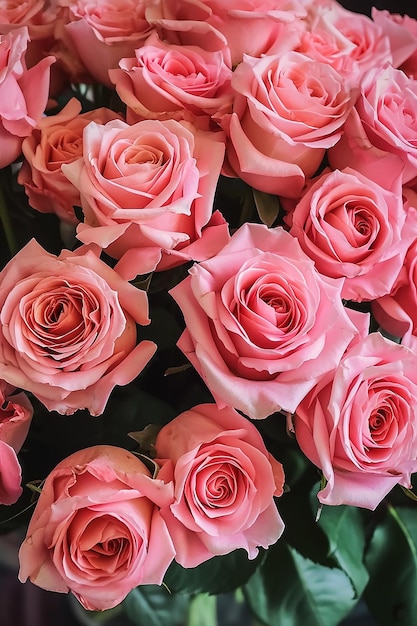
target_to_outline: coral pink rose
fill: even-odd
[[[21,480],[21,468],[17,456],[26,438],[30,425],[33,413],[33,408],[27,396],[22,392],[18,392],[4,381],[0,381],[0,504],[9,505],[15,503],[22,493]]]
[[[26,26],[14,30],[4,35],[0,34],[0,168],[7,166],[19,156],[23,139],[30,134],[44,112],[48,98],[50,74],[50,67],[54,60],[54,57],[46,57],[30,69],[26,68],[25,56],[28,40],[28,32]]]
[[[145,8],[146,2],[142,0],[107,0],[103,1],[77,0],[59,0],[59,5],[69,7],[70,20],[66,27],[79,56],[83,63],[95,80],[112,88],[108,73],[109,68],[117,68],[120,59],[133,56],[135,49],[140,47],[153,29],[145,18]]]
[[[292,412],[303,398],[324,374],[336,367],[346,347],[357,333],[356,327],[350,321],[342,305],[340,292],[343,281],[322,277],[300,247],[297,240],[281,228],[269,229],[265,226],[247,223],[234,233],[230,242],[213,258],[191,268],[189,276],[170,291],[183,313],[186,327],[178,342],[179,347],[201,375],[220,408],[229,405],[256,419],[264,418],[281,409]]]
[[[385,189],[370,179],[349,168],[342,171],[325,171],[315,179],[286,219],[291,225],[290,233],[298,239],[305,253],[314,261],[319,272],[328,276],[346,278],[342,291],[342,298],[355,301],[372,300],[390,292],[401,269],[407,249],[417,235],[417,210],[412,207],[405,208],[401,195],[401,177],[398,176],[392,190]]]
[[[344,127],[344,134],[338,144],[329,150],[329,162],[334,169],[342,169],[347,166],[360,170],[366,175],[366,166],[370,159],[374,162],[381,159],[384,153],[400,159],[405,166],[401,181],[405,184],[414,179],[417,175],[417,81],[409,77],[402,71],[389,65],[383,68],[378,67],[367,72],[364,78],[360,95]]]
[[[103,108],[93,110],[81,114],[81,103],[73,97],[58,114],[41,118],[31,135],[23,140],[22,151],[25,159],[18,175],[18,182],[24,186],[28,197],[30,206],[43,213],[56,213],[59,218],[67,223],[74,224],[78,223],[73,207],[81,204],[79,191],[62,172],[61,167],[62,163],[70,163],[83,155],[83,130],[90,121],[104,123],[119,116],[109,109]]]
[[[214,556],[227,554],[236,549],[245,549],[251,559],[256,557],[260,546],[266,548],[277,541],[285,527],[272,498],[283,493],[284,475],[282,467],[268,452],[258,431],[254,425],[231,408],[220,410],[213,404],[201,404],[183,413],[162,428],[157,437],[155,445],[161,467],[157,477],[174,485],[174,501],[167,507],[162,507],[161,514],[166,523],[176,549],[176,560],[184,567],[194,567]]]
[[[166,0],[162,2],[150,3],[146,10],[146,17],[150,24],[162,33],[163,38],[173,43],[201,46],[209,51],[222,50],[226,58],[233,66],[241,62],[244,53],[257,57],[266,52],[284,31],[284,25],[304,17],[306,13],[304,3],[298,0],[251,0],[244,5],[238,0]]]
[[[19,551],[20,568],[19,579],[24,582],[28,579],[43,589],[64,593],[71,591],[87,610],[105,610],[118,605],[134,587],[143,584],[161,584],[164,575],[174,556],[173,546],[158,508],[167,504],[172,498],[172,488],[153,478],[143,462],[127,450],[107,445],[93,447],[76,452],[58,464],[47,477],[28,528],[26,538]]]
[[[77,237],[85,243],[96,243],[114,258],[121,259],[116,269],[128,280],[151,271],[165,269],[188,261],[205,259],[217,252],[229,238],[227,223],[219,213],[212,214],[213,200],[224,157],[224,138],[222,132],[204,132],[185,122],[150,120],[141,121],[131,126],[118,120],[102,125],[91,122],[84,131],[84,157],[78,161],[62,166],[64,173],[79,190],[85,219],[77,230]]]
[[[135,58],[121,60],[119,64],[121,69],[110,70],[109,75],[121,99],[127,106],[126,121],[131,124],[143,119],[188,119],[203,128],[210,128],[210,116],[218,116],[231,111],[232,93],[230,84],[232,71],[225,63],[221,52],[208,52],[196,46],[179,46],[161,41],[155,33],[149,37],[141,48],[135,51]]]
[[[10,384],[31,392],[50,410],[71,414],[76,410],[86,408],[94,415],[102,413],[114,385],[124,385],[132,381],[141,371],[156,350],[152,341],[142,341],[137,345],[136,324],[149,324],[147,294],[124,280],[91,250],[79,248],[74,252],[64,250],[58,258],[42,249],[35,240],[31,241],[13,257],[0,274],[0,377]]]
[[[236,68],[232,80],[232,86],[236,92],[232,116],[226,116],[222,124],[230,139],[227,145],[227,159],[233,173],[255,188],[270,193],[291,197],[298,197],[307,179],[314,175],[324,156],[326,149],[335,144],[341,136],[343,125],[350,112],[357,92],[349,88],[347,81],[328,64],[318,62],[300,53],[291,51],[287,53],[267,56],[257,59],[248,57]]]
[[[417,354],[408,348],[387,339],[378,333],[372,333],[346,353],[335,373],[318,384],[297,408],[295,419],[295,432],[297,440],[304,454],[321,469],[328,484],[317,494],[321,503],[331,505],[345,504],[374,509],[396,484],[411,488],[410,475],[417,470]]]

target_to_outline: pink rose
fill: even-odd
[[[321,503],[331,505],[345,504],[374,509],[396,484],[411,488],[410,475],[417,470],[417,354],[406,347],[392,342],[378,333],[372,333],[346,353],[335,373],[318,384],[297,408],[295,419],[295,432],[297,440],[304,454],[322,470],[327,485],[317,494]]]
[[[81,114],[81,103],[73,97],[58,114],[42,117],[30,136],[24,139],[22,146],[22,151],[25,159],[18,175],[18,182],[24,186],[28,197],[30,206],[43,213],[56,213],[59,218],[65,222],[72,224],[78,223],[73,207],[81,204],[79,191],[62,172],[61,167],[62,163],[70,163],[83,155],[83,130],[90,121],[104,123],[119,116],[109,109],[103,108],[97,109]]]
[[[218,212],[212,215],[213,199],[224,156],[224,138],[221,132],[204,132],[185,122],[149,120],[141,121],[131,126],[118,120],[102,125],[91,123],[84,130],[84,154],[81,160],[62,166],[65,175],[79,189],[85,220],[78,228],[78,238],[85,243],[96,243],[113,257],[120,260],[117,269],[125,278],[132,279],[155,269],[162,270],[188,261],[205,259],[216,253],[229,238],[227,224]]]
[[[105,610],[118,605],[134,587],[143,584],[161,584],[164,575],[174,556],[173,545],[158,509],[173,498],[170,486],[152,478],[149,470],[133,453],[120,448],[104,445],[78,451],[59,463],[47,477],[28,528],[26,538],[19,551],[20,567],[19,578],[23,583],[28,579],[43,589],[64,593],[71,591],[87,610]]]
[[[64,250],[58,257],[47,252],[32,240],[12,258],[0,274],[0,377],[10,384],[31,392],[51,411],[70,414],[79,409],[88,409],[93,416],[102,413],[114,385],[124,385],[132,381],[141,371],[156,350],[152,341],[142,341],[137,345],[136,324],[149,324],[147,294],[124,280],[91,250],[79,248],[74,252]]]
[[[25,440],[28,433],[33,413],[33,407],[24,392],[18,392],[4,381],[0,381],[0,504],[7,505],[15,503],[22,493],[21,480],[21,468],[17,456]]]
[[[304,252],[314,261],[319,272],[330,277],[346,277],[342,290],[342,298],[356,301],[371,300],[389,293],[401,269],[408,247],[417,235],[417,210],[412,207],[405,208],[401,195],[400,174],[391,190],[387,190],[354,170],[348,168],[342,171],[325,171],[315,179],[287,218],[291,226],[290,231],[299,241]]]
[[[344,127],[344,135],[337,145],[329,150],[329,162],[334,169],[342,169],[348,166],[361,171],[366,175],[366,166],[370,160],[374,163],[379,160],[386,154],[393,158],[397,156],[405,166],[401,181],[406,184],[417,176],[417,126],[415,121],[417,113],[417,80],[410,78],[403,72],[389,65],[383,68],[378,67],[366,73],[359,98]]]
[[[23,139],[30,134],[44,112],[48,99],[50,72],[50,67],[54,60],[53,57],[46,57],[30,69],[26,69],[25,54],[28,41],[28,31],[25,26],[11,31],[4,35],[0,34],[0,168],[7,166],[19,156]]]
[[[384,10],[379,10],[374,7],[372,9],[372,17],[375,22],[387,36],[389,40],[393,58],[393,66],[401,69],[410,77],[417,77],[417,20],[407,15],[394,14]]]
[[[306,16],[305,4],[299,0],[252,0],[244,4],[237,0],[167,0],[166,1],[150,3],[146,10],[146,17],[149,23],[162,33],[163,38],[172,43],[201,46],[209,51],[222,50],[225,57],[233,66],[241,62],[244,53],[257,57],[266,52],[283,32],[285,25]]]
[[[126,118],[128,123],[132,124],[143,119],[188,119],[202,128],[210,128],[210,119],[231,111],[232,93],[230,84],[232,71],[225,63],[221,52],[208,52],[196,46],[175,45],[164,42],[155,33],[149,37],[141,48],[135,51],[135,58],[121,60],[119,64],[121,69],[110,70],[109,75],[121,99],[127,106]]]
[[[104,2],[85,0],[59,0],[60,5],[69,7],[70,15],[70,22],[65,26],[83,63],[95,80],[111,88],[112,86],[107,73],[110,68],[116,68],[121,58],[133,56],[135,50],[141,46],[152,30],[145,17],[145,8],[146,2],[142,0],[114,0]]]
[[[161,467],[158,478],[174,485],[174,501],[167,507],[163,507],[161,511],[176,549],[176,559],[184,568],[194,567],[216,555],[224,555],[240,548],[246,550],[250,559],[257,557],[259,545],[265,548],[277,541],[285,528],[272,497],[283,493],[284,475],[282,467],[268,452],[259,433],[253,424],[229,407],[220,410],[213,404],[202,404],[183,413],[162,428],[158,435],[155,444]]]
[[[356,92],[349,88],[347,81],[327,63],[320,63],[300,53],[291,52],[268,56],[257,59],[248,57],[236,68],[232,80],[232,86],[236,92],[232,116],[225,116],[223,125],[229,136],[226,155],[232,171],[254,188],[270,193],[298,198],[306,179],[314,175],[324,156],[326,149],[335,144],[341,136],[343,125],[353,106]]]
[[[310,259],[302,251],[297,240],[281,228],[269,229],[265,226],[247,223],[234,233],[230,242],[213,258],[191,268],[189,276],[170,291],[183,313],[186,327],[177,344],[203,378],[220,408],[228,405],[240,410],[253,419],[261,419],[281,409],[292,412],[303,398],[324,374],[336,367],[347,345],[357,333],[356,327],[350,321],[342,305],[340,292],[343,282],[321,276]]]

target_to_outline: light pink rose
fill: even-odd
[[[102,108],[81,113],[81,103],[73,97],[58,114],[42,117],[30,136],[24,139],[22,146],[22,151],[25,159],[18,175],[18,182],[24,186],[31,207],[43,213],[56,213],[59,218],[67,223],[76,224],[78,220],[74,212],[74,207],[81,204],[79,191],[62,172],[61,167],[62,163],[70,163],[83,155],[83,130],[91,120],[102,124],[120,117],[110,109]]]
[[[66,27],[79,56],[83,63],[95,80],[111,88],[112,86],[107,73],[110,68],[117,68],[121,58],[134,56],[134,50],[141,46],[152,30],[145,17],[145,7],[147,3],[143,0],[59,0],[59,5],[69,7],[70,20]]]
[[[232,93],[230,84],[232,71],[225,63],[221,52],[208,52],[196,46],[175,45],[162,41],[155,32],[146,41],[142,47],[135,51],[135,58],[122,59],[119,64],[121,69],[110,70],[109,75],[121,100],[127,105],[126,121],[131,124],[144,119],[188,119],[202,128],[210,129],[210,118],[230,112],[232,104]]]
[[[112,446],[102,445],[78,451],[59,463],[47,477],[28,528],[26,538],[19,551],[20,569],[19,578],[23,583],[28,579],[43,589],[64,593],[71,591],[87,610],[105,610],[118,605],[134,587],[143,584],[160,584],[174,556],[174,548],[158,508],[167,504],[172,498],[172,487],[154,479],[142,461],[129,451]]]
[[[21,468],[17,456],[27,436],[33,414],[33,408],[25,393],[17,391],[4,381],[0,381],[0,504],[9,505],[15,503],[22,493],[21,480]]]
[[[297,408],[295,419],[295,432],[298,443],[306,456],[322,470],[327,485],[317,495],[322,504],[334,505],[345,504],[374,509],[397,483],[411,489],[410,476],[417,468],[417,354],[408,348],[387,339],[378,333],[372,333],[346,353],[335,373],[318,384]]]
[[[50,67],[54,60],[54,57],[46,57],[30,69],[26,68],[25,56],[28,40],[28,31],[26,27],[15,29],[4,35],[0,34],[0,168],[7,166],[19,156],[23,139],[30,134],[44,112],[48,99],[50,72]]]
[[[155,445],[161,467],[158,478],[174,485],[174,501],[167,507],[163,507],[161,511],[176,549],[176,560],[184,567],[194,567],[214,556],[227,554],[237,549],[245,549],[250,559],[256,558],[260,546],[266,548],[277,541],[285,528],[272,497],[282,495],[284,482],[284,473],[281,465],[269,454],[257,429],[245,418],[229,407],[219,410],[215,404],[201,404],[183,413],[162,428],[157,437]]]
[[[62,167],[65,174],[80,192],[84,221],[77,229],[77,237],[85,243],[96,243],[115,259],[121,259],[116,269],[128,280],[156,269],[161,270],[189,261],[205,259],[217,252],[229,238],[227,223],[219,213],[212,214],[213,200],[224,157],[224,137],[222,132],[203,132],[187,122],[148,120],[141,121],[131,126],[118,120],[102,125],[91,122],[84,131],[84,153],[82,159]]]
[[[162,2],[150,3],[146,10],[146,17],[149,23],[162,33],[162,37],[172,43],[201,46],[209,51],[222,50],[225,57],[233,66],[241,62],[244,53],[257,57],[266,52],[284,32],[286,24],[302,18],[306,15],[305,3],[298,0],[251,0],[243,5],[239,0],[166,0]]]
[[[372,17],[375,22],[387,36],[389,40],[393,58],[393,66],[402,69],[408,76],[417,78],[417,20],[407,15],[395,14],[385,10],[379,10],[374,7],[372,9]]]
[[[124,280],[91,250],[79,248],[74,252],[65,250],[57,257],[45,251],[32,239],[28,244],[13,257],[0,274],[0,377],[12,385],[31,392],[51,411],[70,414],[79,409],[88,409],[93,416],[102,413],[114,385],[126,385],[138,375],[154,353],[156,347],[152,341],[142,341],[137,345],[136,324],[145,325],[149,323],[147,294]]]
[[[291,51],[287,53],[268,56],[259,59],[247,57],[235,70],[232,80],[232,86],[236,92],[232,115],[224,118],[222,125],[228,134],[229,140],[226,151],[227,159],[233,173],[255,188],[270,193],[291,197],[298,197],[306,180],[315,174],[325,154],[326,149],[335,144],[341,137],[343,125],[351,110],[356,97],[356,90],[351,90],[346,80],[328,64],[318,62],[300,53]]]
[[[213,258],[191,268],[189,276],[170,291],[184,314],[185,329],[177,344],[203,378],[219,407],[232,406],[254,419],[262,419],[281,409],[292,412],[303,398],[324,374],[336,367],[347,345],[357,333],[356,327],[350,321],[342,305],[340,293],[343,281],[328,278],[320,275],[312,262],[301,249],[297,240],[281,228],[269,229],[263,225],[247,223],[234,233],[230,242]]]
[[[364,78],[360,95],[344,127],[344,135],[337,145],[329,150],[329,162],[334,169],[342,169],[347,166],[360,170],[366,175],[367,163],[379,161],[386,155],[391,158],[399,158],[405,166],[401,181],[405,184],[417,177],[417,81],[409,77],[402,71],[389,65],[383,68],[378,67],[367,72]]]
[[[402,267],[407,249],[417,235],[417,210],[412,207],[405,208],[402,198],[401,175],[397,177],[392,189],[388,190],[357,172],[348,168],[342,171],[325,171],[315,179],[286,219],[291,227],[289,232],[298,239],[303,250],[315,263],[319,272],[330,277],[346,277],[341,293],[344,299],[358,301],[375,299],[390,292]]]

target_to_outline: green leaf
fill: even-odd
[[[318,524],[328,538],[329,546],[328,556],[349,576],[356,593],[356,598],[360,597],[368,581],[369,576],[363,560],[365,545],[365,531],[363,519],[360,511],[356,507],[339,505],[341,506],[324,506],[319,519]]]
[[[255,203],[259,217],[263,223],[269,227],[271,227],[278,217],[280,209],[280,205],[278,197],[274,195],[254,189],[253,190],[253,194]]]
[[[132,622],[138,626],[182,626],[186,621],[188,614],[188,608],[190,600],[189,596],[184,594],[170,594],[164,587],[160,587],[156,585],[146,585],[135,588],[131,591],[126,598],[123,604],[125,611]]]
[[[247,602],[258,619],[271,626],[294,626],[294,624],[308,624],[308,626],[336,626],[351,610],[356,602],[354,591],[347,575],[339,569],[319,565],[301,555],[293,548],[281,540],[268,551],[266,560],[243,588]]]
[[[171,592],[177,592],[221,594],[228,593],[243,585],[250,577],[266,556],[264,550],[253,560],[248,559],[246,551],[242,550],[237,550],[225,556],[214,557],[208,561],[194,568],[185,569],[174,561],[170,566],[163,581]]]
[[[217,598],[208,594],[197,594],[191,601],[189,608],[188,622],[187,626],[217,626]]]
[[[416,624],[417,602],[417,509],[409,507],[396,508],[389,506],[383,517],[374,530],[366,555],[365,562],[370,575],[370,579],[364,594],[365,599],[371,611],[382,626],[408,626]]]

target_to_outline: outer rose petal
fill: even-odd
[[[21,468],[17,458],[16,453],[12,447],[0,439],[0,504],[5,505],[10,505],[15,503],[22,493],[21,480]]]

